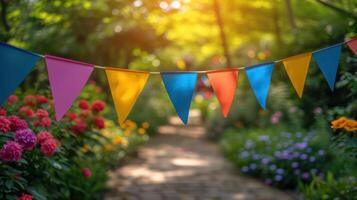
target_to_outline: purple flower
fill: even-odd
[[[293,167],[294,169],[299,167],[299,163],[297,162],[293,162],[291,165],[292,169]]]
[[[323,150],[319,150],[318,153],[318,155],[322,156],[325,155],[325,151]]]
[[[249,168],[247,166],[243,166],[241,169],[242,172],[245,173],[249,171]]]
[[[267,158],[263,158],[261,162],[263,163],[261,164],[267,165],[271,160],[272,159],[265,157]]]
[[[270,165],[270,167],[269,167],[271,171],[274,171],[277,167],[277,166],[273,164],[274,165]]]
[[[304,172],[303,174],[302,172],[302,177],[304,180],[308,180],[310,176],[308,172]]]
[[[264,142],[269,141],[269,136],[265,135],[261,135],[263,136],[259,136],[259,140]]]
[[[299,143],[295,144],[295,146],[297,149],[301,149],[301,150],[306,148],[307,147],[307,143],[305,142],[301,142],[303,143]]]
[[[284,174],[284,169],[280,168],[279,167],[276,171],[277,174]]]
[[[312,155],[309,159],[310,162],[315,162],[316,158],[313,156]]]
[[[252,158],[254,159],[252,160],[256,160],[260,159],[260,158],[259,154],[253,154]]]
[[[1,148],[0,153],[0,158],[4,161],[11,161],[9,162],[17,161],[21,159],[23,149],[22,149],[21,145],[14,141],[7,141],[7,143]]]
[[[251,170],[255,170],[257,167],[258,166],[254,163],[251,163],[249,166],[249,167]]]
[[[274,180],[279,182],[280,181],[284,178],[283,177],[282,175],[275,175]]]
[[[249,156],[249,152],[245,151],[244,151],[240,153],[240,157],[243,158],[247,158]]]
[[[253,147],[254,145],[254,144],[251,140],[247,140],[245,144],[245,148],[249,149]]]
[[[18,143],[22,146],[24,150],[29,150],[33,149],[33,148],[36,144],[37,140],[36,135],[29,129],[25,129],[17,131],[15,137],[15,141]]]
[[[306,154],[301,154],[300,157],[301,160],[306,160],[308,157],[308,155]]]

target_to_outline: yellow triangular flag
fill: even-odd
[[[294,56],[284,59],[283,62],[286,71],[300,99],[302,96],[305,82],[307,75],[312,54],[313,53],[306,53]]]
[[[106,68],[105,70],[109,84],[114,103],[116,111],[118,115],[118,120],[120,125],[123,125],[132,108],[143,89],[149,77],[149,72],[138,71],[118,70],[113,70],[113,68]]]

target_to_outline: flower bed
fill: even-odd
[[[122,129],[116,126],[114,122],[104,116],[108,109],[106,103],[100,100],[93,100],[92,96],[88,97],[89,101],[84,99],[79,100],[60,122],[53,121],[53,109],[52,102],[43,95],[28,95],[22,98],[12,95],[0,111],[0,195],[1,199],[88,199],[101,199],[105,186],[106,172],[109,167],[116,165],[140,144],[148,139],[146,131],[149,127],[148,122],[139,125],[129,120]]]

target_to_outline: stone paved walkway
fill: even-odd
[[[109,172],[110,179],[107,184],[109,191],[106,195],[106,200],[132,200],[130,199],[159,200],[163,199],[172,200],[228,200],[232,199],[263,200],[288,200],[292,198],[287,195],[252,179],[245,177],[238,173],[224,158],[219,150],[218,146],[204,139],[205,128],[199,125],[199,117],[197,112],[190,112],[190,124],[186,127],[181,126],[177,118],[172,118],[170,125],[164,126],[159,128],[159,135],[152,138],[148,144],[139,150],[138,158],[133,159],[120,168]]]

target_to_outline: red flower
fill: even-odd
[[[17,200],[32,200],[33,198],[33,196],[29,194],[22,193],[22,196],[16,199]]]
[[[40,119],[44,118],[49,116],[49,114],[46,110],[42,109],[38,109],[36,112],[36,116]]]
[[[0,108],[0,116],[6,116],[6,111],[2,108]]]
[[[32,109],[31,108],[27,106],[22,106],[24,107],[20,107],[19,112],[20,114],[26,117],[34,117],[34,113]]]
[[[11,129],[11,121],[4,116],[0,116],[0,132],[5,133],[9,132]]]
[[[86,177],[91,177],[92,175],[91,170],[88,168],[83,168],[82,171],[83,176]]]
[[[42,153],[46,156],[50,156],[54,155],[54,154],[57,149],[58,143],[55,139],[51,138],[50,138],[46,140],[42,143],[41,144],[41,148],[40,148]]]
[[[14,116],[9,116],[8,119],[11,123],[10,128],[11,126],[11,131],[14,132],[18,131],[19,130],[28,129],[28,125],[26,121],[19,118],[20,117]]]
[[[41,95],[37,95],[36,98],[36,102],[39,104],[47,104],[49,101],[45,96]]]
[[[93,119],[94,126],[99,129],[101,129],[105,128],[105,123],[104,118],[99,116],[95,116]]]
[[[72,131],[78,134],[82,133],[87,129],[87,125],[81,120],[79,119],[75,119],[75,121],[74,119],[75,125],[72,126]]]
[[[89,109],[89,105],[88,101],[84,100],[80,100],[78,104],[79,108],[83,110],[85,110]]]
[[[26,97],[25,95],[24,101],[26,105],[31,106],[35,106],[36,104],[36,100],[35,96],[31,95],[27,95]]]
[[[13,95],[9,96],[7,101],[9,105],[10,103],[10,105],[18,101],[18,97],[16,95]]]
[[[92,107],[92,112],[96,113],[99,112],[103,111],[105,108],[105,104],[104,102],[100,100],[97,100],[93,102]]]
[[[39,144],[41,144],[45,142],[46,140],[50,139],[54,139],[51,133],[46,131],[42,131],[38,133],[37,136],[37,140]]]
[[[72,121],[77,118],[77,115],[75,113],[69,112],[66,114],[66,117],[70,119]]]
[[[39,122],[39,126],[46,128],[50,128],[51,126],[51,122],[52,122],[50,118],[48,117],[43,117],[45,118],[41,118]]]

